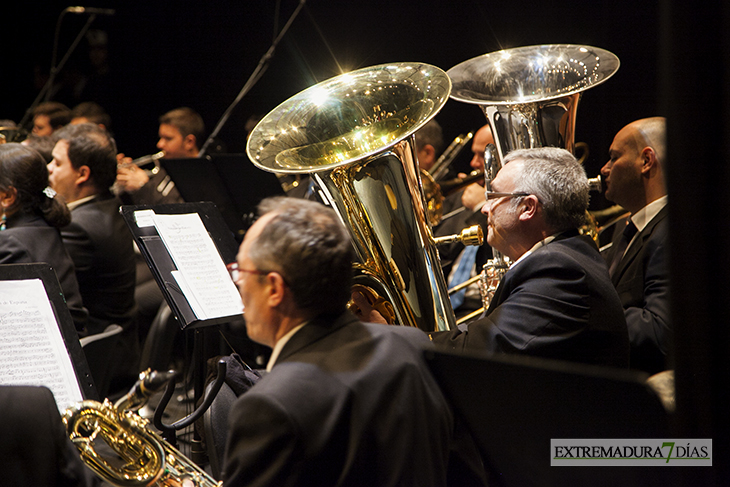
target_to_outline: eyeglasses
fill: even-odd
[[[239,267],[237,263],[232,263],[225,265],[233,282],[236,283],[239,279],[241,277],[241,273],[249,273],[259,275],[266,275],[270,272],[266,271],[263,271],[255,269],[254,270],[242,269]]]
[[[501,192],[485,191],[485,197],[487,201],[504,197],[510,197],[508,198],[519,197],[523,197],[530,196],[530,193],[520,192],[513,192],[515,193],[507,192]]]
[[[287,280],[282,276],[280,272],[276,271],[269,271],[254,269],[241,269],[236,262],[225,265],[233,282],[237,284],[241,276],[241,273],[248,273],[258,275],[267,275],[274,272],[280,275],[282,280],[283,280],[284,284],[288,286]]]

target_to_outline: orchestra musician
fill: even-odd
[[[33,111],[33,124],[32,133],[39,136],[49,136],[70,122],[72,117],[71,111],[68,107],[61,103],[52,101],[48,101],[39,104]]]
[[[434,229],[434,236],[443,236],[458,233],[464,228],[477,224],[481,225],[486,235],[486,217],[479,211],[485,202],[483,180],[469,185],[462,191],[453,194],[445,198],[443,209],[444,215],[454,215],[446,218]],[[491,248],[487,245],[468,249],[460,241],[439,246],[442,268],[450,289],[478,274],[491,255]],[[452,306],[458,318],[482,307],[481,295],[476,283],[461,291],[451,295]],[[470,164],[473,170],[483,174],[484,168],[484,153],[487,145],[495,142],[488,124],[481,127],[476,131],[472,140],[471,150],[473,154]]]
[[[616,135],[609,149],[610,160],[603,166],[601,171],[606,187],[605,197],[631,212],[631,238],[624,237],[624,232],[617,232],[612,246],[606,253],[606,259],[610,266],[611,280],[616,287],[625,312],[631,346],[631,367],[653,374],[671,367],[668,361],[672,338],[669,297],[669,278],[667,265],[668,221],[667,193],[662,165],[665,157],[665,119],[661,116],[634,121],[623,128]]]
[[[53,150],[53,160],[48,164],[49,178],[52,188],[65,198],[71,211],[72,221],[67,227],[61,229],[61,237],[73,261],[81,295],[89,311],[88,329],[91,334],[102,333],[110,324],[119,324],[123,329],[117,348],[113,376],[121,382],[119,389],[126,389],[136,378],[140,353],[139,339],[134,315],[135,303],[134,299],[135,271],[132,235],[119,211],[120,201],[109,191],[116,177],[116,144],[107,131],[95,123],[69,124],[56,133],[57,142]]]
[[[619,298],[609,278],[606,266],[593,240],[578,233],[588,207],[589,189],[584,170],[572,155],[564,149],[545,147],[512,151],[503,159],[503,165],[485,195],[487,202],[481,210],[488,218],[487,243],[514,262],[503,278],[484,316],[452,331],[432,333],[433,341],[456,351],[481,350],[529,355],[601,365],[627,367],[629,356],[628,334]]]
[[[225,486],[258,485],[372,486],[377,485],[422,486],[445,485],[447,461],[453,425],[452,413],[422,358],[422,348],[431,346],[425,334],[414,328],[362,323],[345,309],[350,293],[353,252],[349,236],[334,212],[323,205],[302,199],[281,197],[262,201],[261,216],[246,234],[238,255],[236,280],[245,308],[246,327],[250,338],[274,349],[265,376],[236,400],[231,411],[223,477]]]
[[[40,262],[46,262],[54,268],[77,331],[82,336],[87,335],[88,310],[83,306],[73,262],[62,242],[58,229],[67,226],[71,220],[71,215],[63,199],[56,194],[49,186],[49,178],[46,162],[38,152],[31,148],[17,143],[0,144],[0,264],[14,264]]]
[[[157,164],[150,174],[132,162],[131,158],[119,153],[118,157],[120,164],[118,168],[117,183],[122,199],[133,204],[153,204],[181,203],[183,200],[167,173]],[[201,116],[191,108],[183,107],[168,111],[160,117],[158,133],[159,137],[157,148],[164,153],[164,158],[172,159],[179,158],[195,158],[199,156],[200,145],[204,140],[204,123]]]

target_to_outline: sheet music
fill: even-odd
[[[189,302],[198,319],[209,319],[242,314],[243,307],[239,293],[228,272],[213,241],[198,214],[194,213],[180,215],[154,214],[154,223],[177,268],[173,275]]]
[[[7,385],[42,385],[48,387],[53,393],[61,413],[71,404],[84,400],[73,365],[41,279],[28,279],[26,280],[0,281],[0,383]]]

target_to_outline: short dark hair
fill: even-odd
[[[83,102],[75,106],[72,110],[72,118],[86,118],[88,122],[105,125],[103,126],[108,130],[110,130],[111,122],[111,118],[104,108],[94,102],[88,101],[90,102]]]
[[[91,180],[98,191],[107,191],[114,183],[116,179],[117,169],[116,155],[117,151],[115,142],[108,132],[95,123],[83,123],[75,125],[68,125],[54,134],[55,141],[64,140],[69,143],[68,155],[73,167],[78,168],[85,165],[89,167]]]
[[[249,250],[249,257],[259,270],[279,272],[292,292],[295,303],[299,308],[313,314],[334,314],[343,312],[351,295],[352,265],[354,254],[349,235],[333,210],[317,202],[284,197],[264,199],[259,206],[259,214],[275,213]]]
[[[444,144],[442,127],[435,119],[432,119],[415,132],[416,148],[418,151],[425,145],[429,144],[433,146],[437,155],[442,152]]]
[[[162,115],[159,119],[159,124],[167,124],[176,127],[184,138],[190,134],[194,135],[196,140],[196,147],[200,148],[205,136],[205,129],[203,119],[197,112],[190,108],[186,107],[181,107],[170,111]]]
[[[67,125],[72,119],[71,111],[67,106],[61,103],[49,101],[41,103],[33,110],[33,116],[44,115],[48,116],[50,126],[55,130]]]
[[[53,192],[45,189],[49,186],[47,164],[36,150],[18,143],[0,144],[0,189],[7,192],[12,186],[16,191],[16,203],[22,212],[41,216],[51,226],[58,228],[68,225],[71,220],[71,215],[63,200]]]
[[[37,150],[46,161],[46,163],[50,163],[53,158],[52,153],[55,143],[55,139],[51,136],[41,136],[30,133],[27,137],[22,143],[22,144]]]

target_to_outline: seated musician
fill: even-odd
[[[267,368],[269,372],[234,403],[229,418],[229,430],[223,472],[224,485],[318,485],[387,485],[414,486],[446,485],[447,460],[454,420],[446,402],[422,358],[422,348],[431,346],[425,334],[413,328],[361,323],[345,309],[350,296],[352,252],[350,239],[333,211],[318,203],[294,198],[265,199],[260,208],[263,215],[247,232],[237,257],[238,273],[236,280],[245,308],[246,327],[250,338],[274,349]]]
[[[616,287],[625,312],[631,346],[631,367],[654,374],[671,367],[671,357],[672,329],[670,320],[668,254],[667,242],[669,229],[667,195],[662,166],[665,152],[665,119],[661,116],[634,121],[617,133],[610,148],[610,159],[601,170],[606,186],[606,198],[620,205],[631,212],[632,229],[624,235],[625,230],[618,233],[612,247],[608,250],[606,256],[612,281]]]
[[[434,334],[432,340],[456,350],[482,350],[530,355],[600,365],[627,367],[629,356],[628,333],[619,298],[609,278],[606,266],[593,241],[588,237],[579,235],[578,228],[582,223],[589,201],[589,186],[584,170],[568,151],[550,147],[512,151],[504,159],[502,168],[491,183],[491,191],[486,192],[487,202],[481,210],[488,218],[487,243],[513,261],[498,287],[484,316],[455,330]]]

